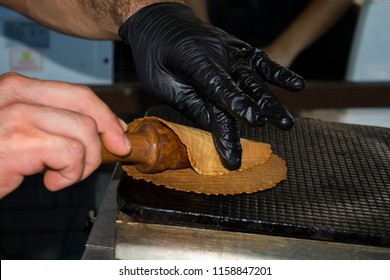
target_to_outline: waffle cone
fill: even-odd
[[[146,174],[139,172],[133,165],[123,166],[127,174],[135,179],[143,180],[155,184],[178,190],[198,193],[211,194],[229,194],[250,193],[271,188],[281,181],[286,179],[287,168],[284,160],[273,154],[269,144],[253,141],[246,139],[241,139],[242,151],[242,163],[241,168],[237,171],[229,171],[223,167],[213,142],[211,133],[195,128],[173,123],[154,117],[147,117],[138,119],[129,124],[129,132],[135,132],[142,123],[153,119],[161,122],[174,131],[182,143],[186,146],[189,160],[193,169],[190,168],[178,170],[167,170],[161,173],[153,174]]]
[[[229,173],[229,170],[225,169],[222,164],[212,139],[211,133],[195,128],[169,122],[156,117],[143,117],[145,118],[137,119],[129,124],[129,131],[132,132],[137,131],[138,127],[144,122],[148,122],[151,120],[155,120],[159,121],[174,131],[182,143],[186,146],[189,160],[193,169],[198,173],[202,175],[219,175]],[[271,146],[268,144],[253,141],[246,139],[241,139],[242,151],[242,162],[240,170],[241,171],[252,168],[257,165],[264,164],[270,157],[272,153]]]

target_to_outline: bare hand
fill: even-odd
[[[118,155],[124,155],[130,152],[130,145],[125,142],[124,130],[115,114],[87,87],[62,82],[46,81],[28,78],[14,73],[8,73],[0,76],[0,199],[18,187],[25,176],[43,172],[45,185],[49,190],[56,191],[71,185],[89,176],[101,163],[101,138],[108,151]]]

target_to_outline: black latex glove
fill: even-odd
[[[231,170],[239,168],[241,164],[241,149],[237,119],[244,120],[250,124],[262,126],[268,121],[282,129],[290,129],[293,124],[293,117],[268,88],[265,82],[290,90],[301,90],[304,86],[304,80],[298,75],[270,60],[265,53],[213,26],[198,19],[190,8],[182,4],[174,3],[159,3],[144,7],[131,16],[121,27],[119,31],[120,36],[132,49],[136,69],[141,83],[145,90],[163,102],[178,110],[192,120],[201,128],[212,132],[214,143],[225,167]]]

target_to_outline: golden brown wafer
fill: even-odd
[[[281,181],[286,179],[287,168],[283,159],[273,154],[266,163],[244,171],[230,172],[226,174],[210,176],[206,175],[200,175],[190,168],[178,170],[167,170],[161,173],[151,174],[144,174],[140,172],[133,166],[122,166],[126,173],[135,179],[141,179],[145,181],[150,182],[157,186],[161,186],[182,191],[207,194],[217,194],[228,195],[246,193],[252,193],[265,190],[273,187]]]

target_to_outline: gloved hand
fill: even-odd
[[[304,80],[298,75],[270,60],[265,53],[213,26],[198,19],[190,8],[182,4],[174,3],[159,3],[144,7],[131,16],[120,28],[119,35],[132,49],[135,64],[140,81],[145,90],[160,100],[181,112],[196,123],[201,128],[212,132],[214,143],[225,167],[231,170],[239,169],[241,162],[241,149],[239,133],[238,120],[243,120],[253,125],[263,126],[268,120],[279,128],[287,130],[293,126],[293,118],[289,112],[279,101],[267,86],[265,82],[290,90],[300,90],[304,88]]]

